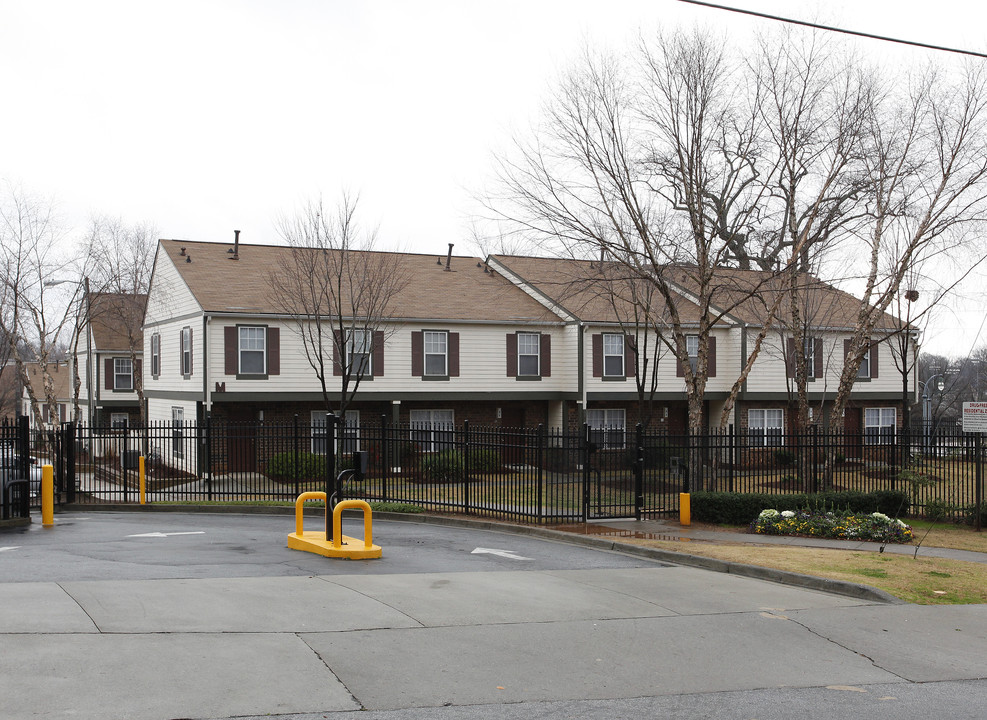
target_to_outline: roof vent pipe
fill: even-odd
[[[445,271],[451,271],[451,259],[452,251],[454,246],[453,242],[448,244],[448,249]]]
[[[234,233],[235,234],[233,255],[232,260],[238,260],[239,238],[240,230],[235,230]]]

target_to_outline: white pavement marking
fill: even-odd
[[[0,552],[15,550],[19,548],[21,546],[7,546],[3,547],[0,547]]]
[[[161,538],[180,535],[186,535],[205,534],[205,531],[192,531],[188,532],[178,532],[166,533],[156,532],[140,534],[129,535],[126,537],[135,537],[140,538],[144,537],[153,538]]]
[[[480,548],[478,547],[471,552],[471,554],[490,554],[514,560],[531,560],[531,558],[521,556],[511,551],[505,550],[485,548]]]

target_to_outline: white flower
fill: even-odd
[[[774,509],[764,509],[759,515],[759,519],[773,519],[778,517],[779,515],[778,511]]]
[[[909,527],[908,526],[907,524],[902,521],[903,520],[898,519],[896,521],[900,527],[905,528]]]
[[[870,516],[875,520],[883,522],[890,522],[890,518],[882,513],[876,512]]]
[[[787,510],[781,512],[781,516],[784,518],[790,518],[794,517],[796,513],[793,511]]]

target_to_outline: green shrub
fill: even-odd
[[[464,466],[462,453],[457,450],[449,449],[425,456],[421,463],[422,477],[424,481],[444,483],[461,481],[463,477]]]
[[[927,519],[935,521],[953,521],[958,508],[948,501],[936,498],[928,501],[925,505],[924,514]]]
[[[799,493],[785,494],[701,492],[691,493],[691,506],[692,518],[697,521],[717,524],[748,525],[765,509],[772,508],[779,511],[790,510],[795,511],[808,509],[821,512],[843,512],[866,513],[880,512],[893,517],[907,514],[910,505],[907,493],[903,491],[877,491],[872,493],[852,492]]]
[[[308,452],[286,452],[273,455],[268,461],[267,468],[267,473],[277,479],[290,481],[299,480],[316,480],[324,478],[326,469],[324,455]]]
[[[787,466],[793,464],[795,460],[795,455],[792,451],[785,449],[774,450],[773,455],[774,459],[777,464],[783,466]]]
[[[497,451],[488,449],[475,449],[469,451],[469,464],[471,471],[482,472],[496,472],[500,470],[502,465],[500,455]]]
[[[966,516],[965,520],[967,525],[975,525],[978,511],[977,505],[971,505],[966,508],[965,512]],[[980,527],[987,527],[987,502],[982,502],[979,507],[980,521]]]

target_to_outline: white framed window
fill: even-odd
[[[424,360],[424,375],[429,376],[447,377],[449,373],[448,366],[448,332],[442,331],[423,331]]]
[[[454,446],[454,410],[410,410],[411,435],[411,441],[417,444],[423,452],[437,452]]]
[[[267,369],[267,349],[266,345],[267,327],[239,326],[238,331],[238,374],[265,374]]]
[[[133,390],[134,386],[133,381],[133,367],[131,358],[113,358],[113,365],[114,372],[113,385],[114,390]]]
[[[517,333],[517,359],[518,363],[517,374],[520,377],[535,377],[540,376],[540,333]]]
[[[609,333],[603,333],[603,377],[625,377],[624,344],[625,339],[623,334]]]
[[[184,409],[181,407],[172,407],[172,454],[176,457],[183,457],[184,453]]]
[[[864,408],[864,436],[866,444],[890,444],[894,440],[897,422],[897,409],[893,407],[887,408]]]
[[[192,334],[191,327],[186,326],[182,329],[181,340],[181,358],[182,366],[181,370],[184,377],[191,377],[192,367]]]
[[[355,329],[348,332],[346,347],[346,362],[351,374],[356,376],[367,377],[372,376],[372,331],[363,329]]]
[[[621,449],[625,448],[626,410],[619,408],[612,409],[588,409],[586,413],[586,423],[590,430],[589,439],[600,449]]]
[[[151,337],[151,372],[152,376],[156,376],[160,375],[160,333],[154,333]]]
[[[690,360],[698,360],[699,352],[699,335],[686,335],[686,346],[687,354]]]
[[[340,452],[346,454],[352,453],[360,450],[360,429],[359,410],[347,410],[344,415],[344,420],[339,428]],[[325,454],[328,434],[327,420],[328,416],[328,411],[311,411],[311,452],[319,454]]]
[[[870,365],[871,353],[875,351],[874,348],[869,346],[866,351],[857,372],[857,379],[867,379],[871,377],[870,370]]]
[[[112,429],[126,429],[128,426],[128,413],[111,413],[110,418],[110,425]]]
[[[803,345],[806,368],[806,378],[815,378],[815,347],[816,339],[813,337],[804,337],[804,347]]]
[[[780,447],[783,443],[784,411],[780,409],[748,409],[748,434],[751,446],[756,447]]]

